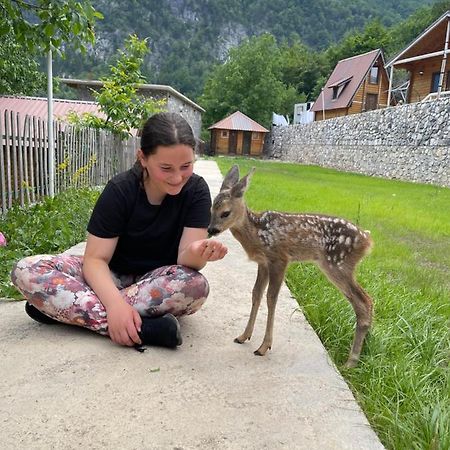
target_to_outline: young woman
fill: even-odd
[[[133,168],[114,177],[109,181],[96,203],[87,228],[88,234],[84,257],[65,255],[44,255],[27,257],[16,264],[12,271],[11,280],[27,299],[26,312],[35,320],[46,323],[64,323],[82,326],[110,337],[115,343],[128,346],[144,344],[174,347],[181,344],[180,328],[176,316],[194,313],[202,306],[209,292],[208,281],[198,272],[207,262],[221,260],[227,252],[226,247],[218,241],[207,239],[207,228],[210,218],[211,199],[209,189],[204,179],[193,173],[195,139],[190,126],[180,115],[169,113],[160,113],[153,116],[145,123],[141,135],[141,145]]]

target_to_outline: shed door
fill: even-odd
[[[217,142],[217,133],[219,133],[220,132],[216,130],[212,130],[211,135],[210,146],[210,150],[211,154],[215,154],[216,150]]]
[[[252,132],[248,131],[244,131],[243,134],[243,141],[242,154],[245,155],[250,155],[250,151],[252,138]]]
[[[237,131],[235,130],[230,130],[229,133],[229,140],[228,153],[231,154],[236,154],[237,142]]]

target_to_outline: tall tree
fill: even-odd
[[[0,43],[0,94],[12,94],[35,95],[46,90],[46,80],[44,75],[41,71],[37,62],[24,47],[20,46],[15,40],[11,31],[7,34],[2,36]]]
[[[121,137],[130,136],[132,129],[139,129],[145,120],[154,113],[163,110],[166,101],[160,101],[139,95],[137,90],[139,84],[146,81],[140,72],[145,56],[149,51],[146,39],[141,40],[135,35],[130,35],[126,41],[124,50],[119,50],[116,64],[111,67],[111,75],[102,79],[103,85],[99,92],[93,91],[93,95],[105,117],[101,118],[89,112],[79,116],[74,113],[69,116],[71,122],[81,126],[87,126],[109,130]]]
[[[296,38],[291,44],[284,42],[280,48],[282,56],[281,60],[282,80],[286,85],[294,87],[299,95],[298,101],[313,100],[316,98],[311,98],[311,93],[320,77],[327,73],[328,65],[325,60],[324,54],[313,51]]]
[[[381,24],[379,20],[375,19],[367,24],[362,31],[354,31],[347,34],[338,44],[330,46],[325,52],[326,57],[329,64],[330,71],[334,68],[338,61],[347,58],[358,55],[380,48],[385,50],[391,47],[391,36],[387,29]]]
[[[225,63],[215,67],[211,76],[207,81],[200,103],[206,110],[203,123],[209,125],[238,110],[265,126],[270,127],[272,112],[286,114],[292,111],[297,98],[297,93],[293,87],[288,87],[282,82],[281,59],[281,53],[274,37],[268,33],[246,40],[238,47],[231,49]]]
[[[31,51],[38,49],[45,51],[52,50],[63,55],[63,44],[69,45],[82,51],[86,49],[86,43],[94,43],[94,33],[93,28],[96,20],[103,18],[102,14],[94,9],[89,0],[76,1],[72,0],[36,0],[32,2],[21,0],[3,0],[0,4],[0,36],[8,33],[12,27],[13,33],[17,42]]]
[[[93,28],[95,21],[103,16],[92,7],[90,1],[60,0],[37,0],[33,1],[15,0],[1,0],[0,5],[0,61],[0,90],[4,93],[19,93],[32,94],[34,89],[39,89],[43,87],[43,75],[39,73],[38,66],[36,62],[38,51],[46,53],[51,50],[63,56],[65,50],[68,46],[85,52],[87,44],[93,44],[94,40]]]

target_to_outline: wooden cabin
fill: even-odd
[[[384,66],[384,57],[381,49],[377,49],[370,52],[339,61],[311,109],[315,114],[315,121],[349,115],[386,107],[388,103],[388,96],[389,78]]]
[[[394,69],[406,69],[409,73],[409,84],[406,96],[406,103],[413,103],[429,98],[438,98],[442,95],[450,95],[450,62],[448,61],[449,49],[450,21],[450,11],[447,11],[424,31],[402,51],[389,62],[386,66],[391,72],[390,78],[392,81],[392,74]],[[391,99],[392,85],[389,86],[389,97]]]
[[[224,119],[214,124],[208,128],[211,132],[210,147],[211,154],[232,155],[236,155],[261,156],[263,148],[265,136],[269,131],[265,128],[241,112],[237,111]]]

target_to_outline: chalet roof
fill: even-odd
[[[47,113],[48,109],[47,102],[47,98],[37,97],[15,96],[6,96],[0,96],[0,123],[3,129],[5,111],[10,111],[19,113],[20,119],[20,124],[22,127],[26,115],[35,116],[47,120]],[[59,99],[54,99],[53,104],[53,114],[55,120],[63,121],[69,112],[73,111],[79,114],[87,112],[93,113],[101,117],[105,115],[101,113],[96,102]]]
[[[386,64],[386,68],[393,65],[397,68],[405,67],[409,58],[425,55],[429,55],[428,57],[438,56],[443,55],[446,36],[447,24],[450,19],[450,11],[447,11],[427,28],[403,50],[399,53],[391,60]]]
[[[233,130],[244,131],[261,132],[266,133],[270,131],[268,130],[241,112],[237,111],[232,114],[224,119],[212,125],[207,129],[216,129]]]
[[[379,57],[383,59],[383,55],[380,49],[375,50],[339,61],[326,83],[321,93],[312,106],[311,111],[318,112],[322,111],[322,109],[329,110],[344,108],[349,107],[357,91],[364,80],[368,72]],[[345,85],[337,99],[333,99],[333,88]]]
[[[166,85],[152,84],[140,84],[137,86],[139,90],[153,92],[164,92],[170,94],[188,104],[202,113],[206,111],[200,106],[170,86]],[[103,81],[97,80],[84,80],[80,79],[60,78],[59,81],[71,87],[83,86],[92,87],[97,87],[101,88],[103,85]]]

